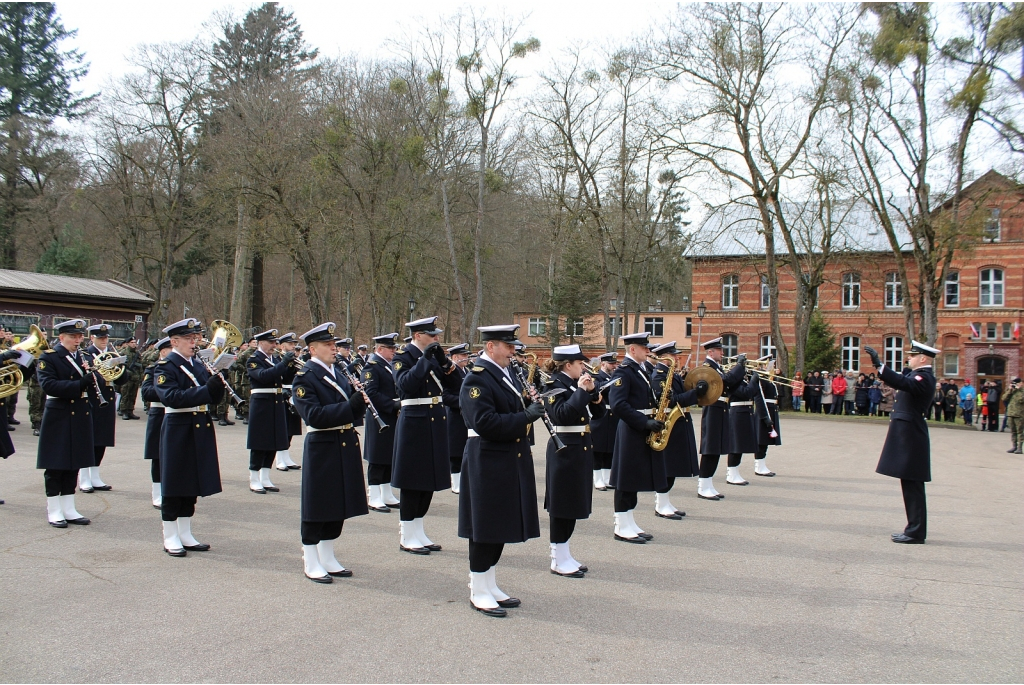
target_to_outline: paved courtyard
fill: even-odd
[[[18,452],[0,468],[0,673],[6,682],[177,682],[181,681],[364,682],[809,681],[1018,682],[1024,679],[1023,457],[1007,454],[1009,435],[932,428],[934,483],[929,486],[929,544],[899,547],[888,536],[905,524],[898,482],[873,473],[885,434],[884,423],[783,417],[784,446],[768,453],[777,478],[755,478],[748,454],[743,467],[749,487],[725,486],[723,466],[715,485],[728,496],[718,503],[696,499],[694,481],[677,481],[672,501],[688,515],[678,523],[653,517],[653,495],[643,494],[635,518],[656,540],[642,547],[612,540],[612,492],[595,493],[595,515],[577,526],[572,553],[592,569],[583,581],[550,575],[547,538],[507,547],[496,577],[503,589],[524,601],[504,621],[484,617],[468,607],[466,541],[456,537],[457,496],[437,492],[425,528],[444,551],[420,558],[398,550],[398,514],[372,514],[347,523],[336,554],[356,575],[324,586],[303,578],[298,537],[300,472],[271,474],[281,493],[260,496],[248,491],[244,425],[218,429],[224,493],[200,501],[193,531],[213,549],[176,560],[162,553],[159,515],[150,504],[149,465],[141,459],[145,421],[117,422],[117,447],[109,449],[102,470],[112,492],[77,496],[77,507],[94,524],[59,530],[46,525],[42,479],[22,397],[18,413],[25,423],[12,435]],[[535,448],[539,493],[543,496],[543,449]],[[301,439],[292,453],[301,462]]]

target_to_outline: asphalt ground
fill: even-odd
[[[500,587],[524,602],[505,619],[491,619],[469,609],[467,543],[456,536],[457,497],[449,491],[436,493],[425,530],[445,551],[421,558],[398,550],[398,514],[371,514],[347,522],[336,555],[356,575],[327,585],[312,584],[302,573],[299,534],[299,472],[271,472],[280,494],[257,495],[248,492],[245,426],[218,428],[224,493],[200,501],[192,530],[213,549],[178,560],[163,554],[160,518],[150,501],[149,465],[141,458],[145,420],[117,423],[117,447],[108,449],[101,473],[113,491],[77,496],[77,507],[93,525],[59,530],[47,525],[41,472],[35,469],[36,442],[27,426],[24,397],[18,412],[24,422],[13,435],[18,452],[0,466],[0,668],[0,682],[583,682],[740,681],[1018,682],[1024,679],[1022,456],[1007,454],[1009,435],[932,428],[929,538],[925,546],[895,545],[888,536],[906,524],[898,482],[873,472],[887,429],[880,421],[781,420],[785,446],[771,448],[768,461],[778,477],[755,479],[749,454],[742,467],[750,486],[725,486],[723,464],[715,483],[727,498],[716,503],[696,499],[696,481],[678,480],[672,501],[688,515],[678,522],[653,517],[653,494],[642,494],[635,519],[656,538],[642,547],[612,540],[612,491],[595,493],[595,514],[577,526],[571,550],[591,570],[582,581],[550,575],[544,511],[541,539],[507,547],[496,574]],[[534,449],[541,498],[544,450]],[[301,439],[295,440],[293,454],[301,462]]]

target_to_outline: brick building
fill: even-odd
[[[612,301],[609,308],[608,330],[616,349],[623,349],[619,337],[623,331],[650,331],[650,341],[658,343],[675,340],[678,348],[688,353],[690,349],[691,328],[695,317],[691,311],[663,311],[656,305],[643,312],[630,312],[627,322],[623,315],[616,312]],[[568,324],[564,316],[559,319],[560,335],[559,344],[580,344],[583,352],[593,357],[605,352],[605,318],[603,310]],[[520,325],[519,339],[541,358],[549,357],[552,344],[548,329],[550,322],[544,314],[533,312],[515,312],[513,320]]]
[[[964,192],[976,200],[983,225],[982,237],[956,255],[938,314],[940,354],[936,362],[936,377],[960,381],[1004,380],[1023,373],[1020,331],[1024,306],[1024,190],[1005,177],[989,171]],[[831,326],[842,352],[842,369],[858,371],[871,366],[863,346],[873,346],[894,368],[902,368],[904,350],[908,348],[901,298],[916,295],[917,274],[910,249],[904,250],[910,284],[900,283],[894,256],[884,234],[867,205],[852,206],[832,244],[838,255],[826,270],[825,281],[818,291],[818,308]],[[708,312],[703,321],[704,338],[723,335],[728,354],[766,355],[772,348],[764,258],[764,243],[756,213],[740,205],[732,205],[706,220],[688,257],[693,261],[692,303],[704,302]],[[780,313],[783,331],[792,331],[797,284],[789,267],[779,266]],[[784,244],[779,244],[780,259],[787,259]],[[902,235],[902,245],[909,245],[909,235]],[[785,340],[792,350],[792,339]]]

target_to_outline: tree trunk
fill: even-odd
[[[477,328],[479,328],[483,297],[482,264],[481,248],[485,206],[485,194],[486,186],[485,182],[488,144],[488,131],[487,127],[482,126],[478,175],[478,187],[477,220],[474,236],[474,263],[475,285],[475,300],[470,333],[475,340]]]
[[[247,227],[245,206],[243,202],[239,202],[237,206],[237,221],[236,244],[233,271],[231,282],[229,316],[229,320],[240,328],[244,329],[250,325],[248,308],[246,306],[246,273],[251,262]]]
[[[447,179],[443,176],[441,182],[442,205],[445,229],[452,272],[452,279],[457,294],[459,305],[458,332],[460,336],[458,339],[470,339],[466,330],[466,314],[465,299],[460,279],[453,227],[451,220],[447,183]]]
[[[264,256],[258,251],[253,253],[252,272],[252,326],[263,328],[267,326],[265,319],[264,294]]]

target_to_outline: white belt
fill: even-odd
[[[587,434],[591,432],[589,424],[585,426],[555,426],[555,433]]]
[[[478,433],[474,430],[472,429],[468,429],[467,433],[467,437],[480,437]]]
[[[354,427],[353,424],[347,424],[328,428],[318,428],[307,426],[307,433],[325,431],[329,431],[340,430],[340,431],[352,429]]]
[[[46,396],[47,400],[53,399],[54,400],[63,400],[80,399],[76,398],[65,398],[47,395]],[[83,392],[80,397],[82,399],[88,399],[88,392]]]
[[[405,399],[401,400],[401,406],[428,405],[434,405],[439,404],[443,401],[439,395],[434,397],[423,398]]]
[[[754,401],[730,401],[729,404],[731,406],[752,406]]]
[[[776,404],[778,400],[774,399],[766,399],[764,400],[766,404]]]
[[[158,402],[150,402],[150,408],[156,407],[157,408],[165,409],[165,407],[162,403]]]
[[[651,416],[655,414],[656,409],[644,409],[640,410],[636,410],[643,415]]]
[[[165,413],[181,413],[208,412],[208,405],[199,405],[199,406],[180,408],[165,407]]]
[[[283,385],[282,388],[284,389],[291,390],[293,387],[293,385],[289,385]]]
[[[251,394],[279,394],[282,392],[281,388],[251,388],[250,391]]]

